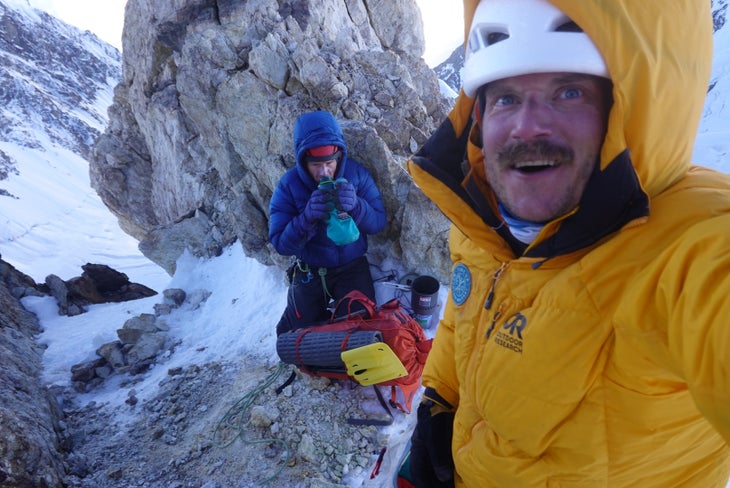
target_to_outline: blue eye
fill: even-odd
[[[511,95],[503,95],[496,98],[494,105],[497,106],[504,106],[511,105],[515,103],[516,103],[516,97],[515,97]]]
[[[573,99],[578,98],[582,96],[583,92],[580,88],[572,87],[571,87],[564,89],[561,93],[561,97],[564,98],[569,99]]]

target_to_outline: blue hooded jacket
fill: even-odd
[[[343,265],[365,254],[367,250],[366,234],[374,234],[384,229],[386,217],[381,195],[370,173],[359,162],[348,158],[343,133],[335,118],[327,111],[317,111],[304,114],[297,119],[294,129],[294,145],[296,165],[284,174],[274,191],[270,204],[269,239],[279,254],[292,255],[312,266],[329,268]],[[354,185],[359,204],[350,213],[360,232],[360,236],[355,242],[339,247],[327,237],[325,221],[320,221],[311,226],[302,215],[312,193],[317,187],[318,183],[307,171],[304,155],[308,149],[325,145],[336,145],[343,151],[333,179],[343,178]]]

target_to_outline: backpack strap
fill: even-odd
[[[357,290],[353,290],[347,294],[337,302],[332,312],[332,317],[331,322],[339,320],[352,318],[353,316],[363,314],[363,311],[355,312],[352,311],[352,307],[353,303],[359,303],[366,311],[364,318],[370,318],[376,315],[377,309],[377,305],[363,293]],[[346,305],[346,315],[340,316],[338,312],[343,305]]]
[[[400,388],[404,395],[405,401],[405,407],[396,401],[396,391],[395,393],[396,386],[391,386],[392,390],[391,405],[392,405],[408,415],[411,411],[412,403],[414,397],[420,386],[420,380],[408,385],[398,383],[397,387]]]
[[[281,394],[286,387],[293,383],[293,382],[296,378],[296,373],[293,369],[290,375],[284,383],[275,389],[275,391],[276,395],[277,395]]]

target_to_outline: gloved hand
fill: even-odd
[[[356,192],[354,186],[346,180],[342,179],[337,181],[336,193],[339,204],[339,209],[349,213],[354,209],[358,202]]]
[[[453,430],[454,410],[452,406],[442,398],[431,388],[427,388],[424,394],[424,398],[418,408],[417,415],[417,424],[411,439],[410,466],[412,482],[416,488],[454,488],[454,464],[451,450]]]
[[[329,211],[332,207],[331,199],[331,195],[321,189],[317,189],[311,194],[303,213],[305,219],[311,224],[315,223],[318,220],[327,218]]]

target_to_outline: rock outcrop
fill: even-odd
[[[71,381],[76,391],[87,392],[101,384],[114,373],[136,375],[146,371],[153,363],[168,338],[169,327],[161,317],[170,313],[173,309],[178,308],[188,297],[183,289],[168,289],[163,292],[164,301],[155,305],[155,314],[144,313],[128,319],[117,333],[118,340],[103,344],[96,349],[97,358],[71,366]],[[193,307],[198,307],[210,294],[199,291],[191,296],[189,301]]]
[[[342,124],[350,155],[370,168],[383,194],[389,221],[385,231],[370,238],[371,260],[398,259],[409,269],[448,280],[447,223],[443,216],[414,185],[404,169],[405,161],[424,141],[446,115],[449,102],[440,95],[438,80],[422,59],[424,40],[420,14],[414,0],[329,0],[185,1],[131,0],[127,3],[123,41],[123,79],[116,88],[107,131],[97,140],[90,168],[92,185],[118,219],[122,228],[140,241],[140,250],[172,274],[177,257],[187,248],[198,256],[211,256],[238,240],[247,254],[264,263],[284,266],[289,260],[278,255],[267,241],[269,200],[279,178],[293,164],[292,127],[298,114],[320,108],[332,112]]]
[[[46,278],[46,284],[38,284],[30,277],[17,270],[10,264],[0,258],[0,486],[25,487],[51,487],[64,486],[65,473],[64,454],[68,449],[69,440],[62,427],[64,415],[55,397],[41,381],[43,347],[36,342],[36,336],[42,332],[37,317],[23,307],[20,300],[25,297],[52,294],[57,301],[60,313],[72,315],[83,312],[83,306],[88,304],[126,301],[156,294],[152,289],[128,281],[127,276],[104,265],[85,264],[82,276],[64,281],[52,274]],[[133,337],[147,317],[138,317],[129,320],[120,333],[120,338],[126,338],[127,348],[123,350],[124,372],[132,369],[143,371],[162,345],[153,341],[160,336],[164,340],[164,334],[153,334],[146,330]],[[70,373],[79,390],[90,389],[113,371],[105,375],[104,368],[109,363],[108,358],[100,355],[104,361],[89,373],[90,368],[78,368]],[[164,330],[164,323],[159,323],[156,329]],[[160,315],[167,310],[162,302]],[[175,296],[173,290],[166,295]],[[153,325],[155,316],[150,314]],[[77,377],[85,373],[90,376]]]
[[[41,331],[36,316],[25,310],[18,300],[18,295],[24,295],[26,290],[33,290],[33,280],[0,259],[0,423],[2,434],[0,438],[0,486],[31,487],[61,487],[65,476],[61,447],[62,443],[58,421],[62,415],[55,399],[40,382],[42,348],[33,337]]]
[[[116,303],[154,296],[157,292],[141,284],[130,282],[127,275],[102,264],[87,263],[82,266],[83,272],[80,276],[65,281],[53,274],[49,275],[45,278],[45,286],[40,288],[42,292],[47,292],[55,298],[58,304],[60,314],[72,316],[84,313],[88,305],[103,303]]]

